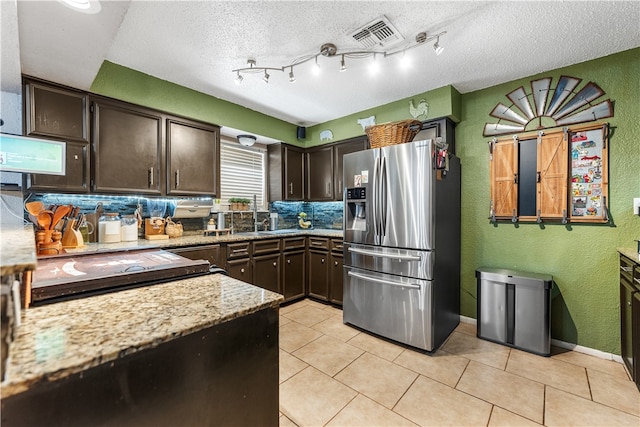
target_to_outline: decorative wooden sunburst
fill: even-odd
[[[592,121],[613,116],[613,106],[611,100],[607,99],[596,104],[593,103],[605,93],[599,86],[592,82],[588,83],[578,91],[574,91],[583,79],[568,76],[561,76],[555,88],[551,89],[552,78],[548,77],[531,81],[531,93],[526,93],[524,86],[519,87],[505,96],[511,101],[510,107],[500,102],[495,106],[489,115],[499,119],[497,123],[485,123],[483,136],[492,136],[517,133],[525,131],[531,122],[538,119],[539,123],[535,129],[567,125]],[[552,126],[542,126],[542,117],[551,118],[556,123]]]

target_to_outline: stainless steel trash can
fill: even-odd
[[[477,337],[499,343],[544,356],[550,356],[550,311],[551,291],[553,287],[553,279],[551,275],[494,268],[481,268],[476,270],[477,286]]]

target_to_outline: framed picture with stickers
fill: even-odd
[[[571,128],[569,136],[570,146],[570,192],[569,196],[571,222],[608,222],[608,127],[606,123],[578,128]]]

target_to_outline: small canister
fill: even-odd
[[[120,217],[118,213],[107,213],[99,218],[99,231],[98,233],[99,243],[116,243],[121,241],[121,221]]]
[[[224,229],[225,229],[225,216],[224,212],[218,212],[217,217],[217,228],[221,230]]]
[[[121,220],[122,224],[121,225],[121,241],[127,242],[130,241],[137,241],[138,237],[138,232],[137,219],[132,215],[126,216]]]

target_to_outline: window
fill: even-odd
[[[238,198],[245,198],[253,201],[253,196],[256,195],[258,208],[262,209],[266,209],[266,150],[255,146],[251,147],[244,147],[240,145],[232,139],[228,139],[223,136],[221,139],[221,200],[223,204],[228,203],[228,199],[233,197]]]

